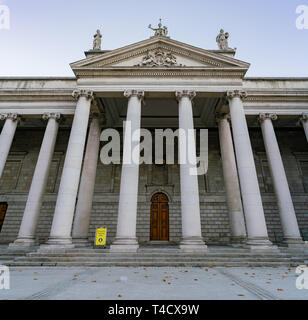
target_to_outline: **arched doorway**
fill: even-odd
[[[150,227],[150,241],[169,241],[169,211],[168,198],[165,194],[161,193],[157,193],[152,196]]]

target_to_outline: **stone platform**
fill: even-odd
[[[14,252],[2,249],[0,253],[0,263],[10,266],[75,266],[98,267],[110,267],[114,266],[127,267],[152,266],[155,267],[208,267],[212,266],[233,267],[257,267],[296,266],[308,263],[308,250],[290,250],[286,248],[280,248],[275,252],[252,252],[248,249],[243,248],[221,247],[209,247],[208,251],[204,254],[183,253],[177,246],[145,246],[139,248],[138,253],[117,253],[111,252],[107,249],[79,248],[69,249],[62,253],[53,252],[45,253],[40,253],[35,250],[31,252]]]

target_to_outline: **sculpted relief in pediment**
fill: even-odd
[[[185,66],[177,62],[177,57],[174,55],[169,51],[163,51],[162,49],[158,48],[158,49],[150,51],[149,50],[143,58],[142,57],[142,62],[134,66],[141,67],[170,67],[174,66],[179,67]]]

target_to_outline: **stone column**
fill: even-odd
[[[76,107],[65,159],[54,215],[49,238],[46,244],[41,246],[40,251],[49,250],[70,248],[74,247],[71,237],[71,230],[80,176],[83,155],[88,123],[91,102],[93,98],[93,93],[90,91],[82,90],[78,90],[73,93],[74,98],[78,99]]]
[[[78,198],[72,232],[73,242],[76,246],[89,246],[88,237],[88,232],[94,192],[95,181],[99,150],[101,127],[99,116],[97,113],[92,114],[92,118],[88,135],[86,150],[82,172],[78,194]]]
[[[19,232],[18,236],[14,243],[9,246],[12,247],[16,247],[23,246],[28,247],[36,244],[35,238],[35,234],[39,218],[43,198],[45,191],[52,159],[58,131],[60,115],[59,113],[45,113],[42,118],[48,121],[41,147],[31,185],[25,209]]]
[[[192,174],[196,169],[196,147],[194,133],[190,136],[194,139],[188,142],[188,131],[192,133],[194,129],[192,107],[192,100],[196,94],[194,91],[183,90],[185,91],[176,91],[176,98],[178,99],[179,107],[179,148],[180,170],[181,205],[182,225],[182,240],[180,244],[180,250],[187,252],[204,252],[208,249],[202,238],[200,212],[199,195],[198,180],[197,175]],[[192,163],[187,160],[190,158]],[[184,134],[181,134],[181,130]]]
[[[246,121],[242,98],[247,96],[246,92],[235,90],[227,93],[229,104],[232,126],[233,136],[238,170],[246,223],[248,237],[247,244],[252,250],[262,250],[273,249],[272,243],[269,240],[262,202],[253,155],[248,129]]]
[[[136,234],[137,203],[138,199],[139,165],[140,152],[137,151],[140,147],[140,137],[138,140],[138,133],[133,142],[132,136],[136,130],[140,129],[141,117],[141,103],[144,96],[144,91],[128,90],[123,94],[128,98],[128,105],[123,146],[123,160],[121,176],[120,194],[119,203],[117,230],[116,237],[110,248],[111,251],[120,252],[136,252],[139,246],[137,241]],[[131,160],[133,151],[134,149],[138,159]]]
[[[5,114],[1,114],[0,116],[0,120],[5,120],[5,121],[0,137],[0,178],[1,178],[6,162],[13,140],[17,126],[18,123],[20,119],[17,114],[9,113]]]
[[[277,119],[277,114],[260,114],[259,119],[261,126],[269,167],[277,200],[278,207],[283,231],[284,237],[284,243],[290,247],[303,245],[303,242],[300,233],[292,200],[281,156],[272,121]]]
[[[302,125],[304,129],[307,140],[308,143],[308,112],[306,115],[305,113],[300,117],[299,121]]]
[[[235,157],[232,138],[229,121],[230,117],[228,114],[218,114],[217,117],[222,163],[224,179],[226,194],[229,217],[231,236],[231,242],[232,246],[242,246],[246,241],[246,230],[242,204]]]

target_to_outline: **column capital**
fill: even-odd
[[[7,113],[3,114],[0,114],[0,120],[3,120],[10,119],[14,121],[18,121],[20,120],[20,116],[16,113]]]
[[[241,99],[245,99],[248,95],[249,94],[245,91],[241,90],[234,90],[230,91],[227,91],[227,94],[226,95],[228,100],[230,100],[236,97],[239,97]]]
[[[100,114],[97,112],[90,112],[90,120],[95,119],[99,119],[100,118]]]
[[[308,120],[308,113],[304,113],[300,116],[299,121],[299,123],[307,122]]]
[[[81,97],[84,97],[90,100],[93,100],[94,98],[94,96],[93,91],[82,89],[78,90],[74,90],[72,94],[73,98],[76,100],[77,100]]]
[[[261,122],[267,119],[269,119],[273,121],[277,120],[278,118],[277,114],[267,113],[260,113],[258,117],[259,122]]]
[[[187,97],[191,100],[193,100],[196,95],[196,92],[195,91],[187,90],[180,90],[182,91],[177,91],[176,90],[175,95],[178,101],[179,100],[183,98],[183,97]]]
[[[220,121],[225,119],[226,120],[229,122],[230,122],[231,118],[229,113],[216,113],[215,118],[216,118],[216,122],[219,123]]]
[[[100,126],[102,127],[105,123],[106,122],[105,113],[91,112],[89,118],[91,122],[95,119],[98,119],[99,123]]]
[[[138,90],[125,90],[124,92],[124,96],[127,98],[129,98],[133,96],[138,97],[136,98],[143,99],[144,97],[144,91]]]
[[[54,120],[59,121],[61,118],[61,113],[44,113],[42,117],[43,120],[56,119]]]

